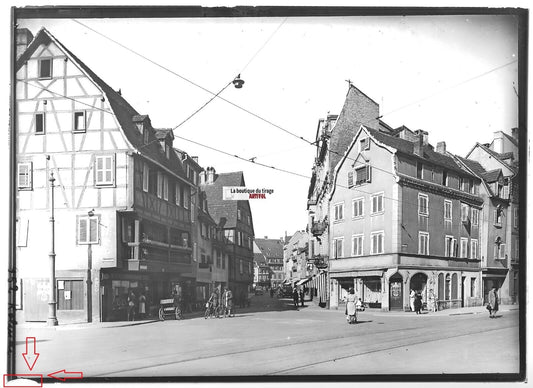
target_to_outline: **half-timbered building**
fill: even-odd
[[[55,242],[57,289],[57,310],[59,322],[126,319],[126,295],[133,290],[137,297],[143,292],[151,306],[157,305],[160,298],[167,297],[182,281],[193,281],[191,227],[191,190],[196,184],[173,149],[172,131],[154,129],[148,116],[139,114],[119,92],[111,88],[46,29],[41,29],[16,62],[16,101],[15,122],[17,170],[17,276],[22,279],[22,308],[25,321],[46,321],[48,294],[48,253],[50,237],[49,215],[53,206],[55,210]],[[55,200],[52,204],[50,175],[55,178]]]

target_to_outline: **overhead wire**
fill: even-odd
[[[206,92],[212,95],[216,95],[216,93],[202,86],[186,77],[151,59],[142,54],[107,36],[81,22],[75,19],[71,19],[71,20],[110,41],[118,45],[128,51],[144,59],[158,67],[172,74]],[[235,103],[219,95],[217,97],[223,101],[265,122],[296,138],[312,144],[313,143],[301,136],[289,131],[277,124]]]
[[[239,160],[273,170],[307,179],[311,179],[311,177],[303,174],[282,168],[266,164],[252,160],[254,158],[247,158],[213,147],[209,145],[186,138],[182,136],[175,135],[175,137],[199,146],[225,155]],[[51,91],[46,88],[30,84],[24,80],[19,80],[21,81],[54,94],[85,105],[112,115],[114,116],[115,113],[83,102],[74,98],[65,96],[59,93]],[[335,183],[334,186],[372,196],[376,194],[358,188],[350,187],[339,183]],[[413,207],[418,207],[418,202],[412,202],[390,197],[383,195],[383,198],[400,203],[409,205]],[[440,212],[444,209],[442,207],[430,206],[428,202],[428,210],[433,209]],[[155,138],[155,140],[138,148],[140,149],[159,140]],[[385,170],[381,169],[380,170],[394,176],[395,174]],[[485,221],[490,219],[484,217],[480,217],[481,220]]]
[[[142,58],[159,67],[173,74],[199,88],[211,94],[216,98],[217,97],[235,107],[242,110],[251,115],[308,144],[312,146],[319,146],[317,141],[312,142],[303,137],[280,126],[267,119],[220,96],[220,93],[214,93],[189,79],[148,58],[142,54],[105,35],[81,22],[75,19],[71,20],[112,42]],[[493,72],[517,62],[519,60],[514,60],[507,63],[460,82],[445,89],[432,94],[416,101],[390,111],[376,118],[377,119],[406,108],[410,106],[433,97],[438,94],[489,74]],[[278,26],[278,27],[265,43],[252,58],[252,60],[270,40],[279,29],[286,22],[287,18]],[[328,152],[341,156],[345,155],[333,150],[328,150]],[[349,160],[355,160],[348,157],[346,158]],[[372,167],[379,169],[376,165]],[[245,67],[246,68],[248,66],[249,62]],[[388,171],[382,170],[380,170],[386,172]]]

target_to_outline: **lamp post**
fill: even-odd
[[[87,322],[92,322],[92,247],[90,231],[90,225],[91,219],[94,215],[94,209],[88,212],[89,219],[87,221],[88,237],[88,252],[87,275]]]
[[[55,267],[55,230],[54,207],[54,192],[55,184],[54,186],[55,179],[51,171],[49,180],[51,188],[51,214],[50,218],[51,234],[51,249],[49,255],[50,286],[49,289],[48,314],[47,325],[50,326],[57,326],[58,322],[56,314],[56,290]]]

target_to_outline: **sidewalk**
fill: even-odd
[[[476,306],[474,307],[467,307],[446,309],[434,312],[427,311],[423,311],[421,315],[434,317],[445,316],[467,315],[482,314],[489,314],[485,306]],[[367,308],[363,313],[377,316],[400,317],[409,317],[417,315],[413,312],[409,311],[383,311],[379,309]],[[338,309],[332,309],[322,308],[312,302],[306,304],[308,308],[315,310],[338,312],[344,314],[345,305],[341,305]],[[519,304],[515,305],[500,305],[499,312],[519,311]]]

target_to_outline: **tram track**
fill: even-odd
[[[203,354],[176,360],[175,355],[169,354],[162,357],[169,358],[175,357],[167,361],[161,362],[161,355],[156,357],[149,357],[154,361],[159,358],[159,362],[151,362],[146,366],[147,358],[142,359],[144,366],[131,368],[126,368],[96,375],[93,377],[112,377],[116,375],[127,375],[129,371],[137,373],[142,370],[148,370],[162,367],[179,366],[184,364],[231,357],[250,357],[255,353],[260,355],[265,352],[272,351],[282,352],[286,350],[287,354],[292,355],[300,353],[296,350],[299,346],[303,348],[315,344],[323,344],[322,348],[333,347],[339,352],[335,357],[326,357],[318,361],[309,362],[292,367],[259,374],[261,375],[273,375],[286,374],[307,368],[339,360],[398,349],[404,347],[412,346],[425,343],[462,337],[474,334],[484,333],[516,327],[518,325],[508,325],[484,330],[473,328],[464,332],[452,335],[443,335],[441,327],[421,333],[418,326],[388,330],[374,331],[368,334],[380,337],[380,342],[375,344],[365,344],[365,350],[354,353],[353,343],[361,339],[361,333],[355,331],[351,334],[342,334],[314,339],[297,340],[289,343],[276,343],[236,349],[216,354]],[[385,335],[392,338],[385,339]]]

